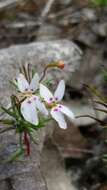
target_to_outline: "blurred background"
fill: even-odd
[[[65,75],[58,72],[52,76],[60,80],[64,76],[66,83],[66,90],[64,98],[64,103],[68,105],[76,115],[74,116],[85,115],[90,115],[105,122],[107,121],[106,113],[95,111],[95,106],[90,88],[85,87],[85,85],[94,86],[98,89],[103,96],[107,96],[107,84],[102,74],[103,68],[106,69],[107,55],[107,1],[101,0],[23,0],[0,0],[0,47],[1,51],[0,55],[2,55],[2,50],[11,53],[15,46],[24,45],[24,49],[28,45],[33,43],[40,47],[37,51],[37,55],[41,60],[39,64],[35,59],[37,67],[44,61],[45,53],[43,52],[47,51],[51,53],[52,46],[54,45],[54,49],[56,58],[63,58],[67,67],[65,67]],[[98,121],[88,117],[82,117],[75,120],[74,124],[68,121],[68,130],[61,130],[54,122],[52,131],[46,134],[41,153],[41,168],[47,184],[48,190],[107,190],[107,175],[106,162],[103,161],[102,157],[107,151],[107,146],[105,142],[107,135]],[[4,72],[5,64],[1,63],[0,69]],[[46,50],[41,53],[42,47]],[[0,81],[3,81],[2,76]],[[11,51],[8,49],[12,47]],[[4,91],[0,93],[3,95]],[[60,50],[62,56],[60,56]],[[49,59],[47,58],[45,62]]]

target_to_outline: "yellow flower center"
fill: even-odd
[[[18,95],[20,99],[30,97],[33,95],[33,92],[29,90],[30,91],[25,91],[18,94]]]
[[[50,103],[45,102],[46,109],[47,108],[49,108],[50,109],[56,106],[57,104],[58,103],[54,101]]]
[[[32,91],[26,91],[22,93],[21,92],[22,96],[27,97],[31,97],[33,95]]]

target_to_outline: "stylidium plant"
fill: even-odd
[[[25,153],[26,156],[30,155],[30,141],[36,142],[32,134],[33,134],[34,130],[37,130],[45,126],[52,119],[54,119],[58,124],[60,128],[65,129],[67,128],[67,124],[65,120],[64,115],[68,116],[71,120],[74,119],[74,115],[72,111],[64,105],[61,102],[62,99],[64,95],[65,89],[65,84],[64,80],[61,80],[58,85],[56,89],[54,94],[53,95],[49,89],[48,89],[46,81],[43,79],[45,78],[47,69],[54,67],[56,67],[62,69],[64,68],[64,62],[62,61],[56,61],[58,62],[53,62],[46,65],[42,74],[41,73],[41,77],[29,67],[29,63],[27,66],[22,66],[22,68],[20,68],[20,72],[16,79],[11,82],[15,87],[16,89],[16,93],[10,97],[11,101],[11,105],[8,109],[1,106],[1,109],[11,117],[8,117],[8,119],[2,118],[0,121],[0,123],[4,125],[8,125],[8,127],[5,127],[0,130],[0,134],[1,133],[11,130],[15,130],[19,135],[19,147],[17,151],[11,156],[9,160],[11,161],[15,159],[19,156]]]

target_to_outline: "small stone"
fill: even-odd
[[[96,35],[89,30],[87,29],[83,29],[83,31],[81,31],[78,37],[77,36],[78,41],[83,43],[85,45],[91,47],[93,47],[93,43],[94,45],[96,41]]]
[[[84,8],[82,12],[84,18],[86,21],[86,19],[90,21],[96,21],[97,20],[97,16],[95,10],[93,9],[88,8]]]
[[[92,28],[94,32],[98,35],[102,37],[106,37],[107,35],[107,22],[103,23],[98,23],[94,24]]]

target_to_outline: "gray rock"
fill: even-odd
[[[3,190],[8,190],[8,185],[9,187],[8,180],[7,181],[3,180],[5,181],[0,181],[0,189]]]
[[[86,28],[84,29],[82,30],[84,31],[81,31],[77,38],[78,41],[81,42],[88,47],[93,47],[95,45],[96,39],[96,35],[92,32],[88,30],[90,29]]]
[[[37,34],[37,40],[40,41],[44,41],[55,40],[59,38],[61,31],[61,29],[51,24],[46,24],[46,23],[42,25],[39,30]]]
[[[80,89],[81,89],[81,88],[84,83],[86,84],[90,84],[90,85],[92,84],[98,87],[101,87],[102,83],[101,76],[101,65],[103,64],[102,57],[102,53],[103,49],[98,49],[100,48],[93,49],[90,48],[86,49],[82,60],[80,66],[78,70],[77,70],[73,73],[72,74],[72,78],[71,82],[70,80],[68,81],[69,85],[75,88]]]
[[[29,157],[22,157],[16,161],[10,162],[1,162],[8,160],[8,159],[14,152],[18,147],[17,143],[18,141],[18,136],[12,132],[8,132],[8,134],[5,133],[5,134],[0,135],[0,141],[1,145],[0,156],[1,163],[0,164],[0,179],[2,186],[0,184],[0,189],[2,190],[6,190],[11,188],[15,190],[24,190],[22,189],[31,190],[47,190],[47,188],[39,167],[40,167],[40,146],[34,145],[32,143],[31,148],[31,156]],[[40,140],[40,137],[38,133],[38,137],[40,141],[41,141],[40,144],[44,143],[43,142],[42,139]]]
[[[48,190],[77,190],[77,188],[75,188],[72,182],[71,173],[67,173],[67,172],[64,166],[64,163],[61,157],[60,153],[57,148],[52,142],[51,140],[47,140],[43,149],[41,159],[42,170],[46,179],[47,184],[48,188]]]
[[[85,20],[92,21],[96,21],[97,19],[97,15],[95,9],[88,8],[84,8],[82,11],[83,17]]]
[[[107,22],[101,23],[103,22],[99,23],[95,23],[92,28],[92,29],[96,34],[100,36],[105,37],[107,36]]]
[[[77,125],[74,124],[74,121],[70,121],[66,119],[67,124],[67,128],[66,130],[62,130],[62,129],[58,127],[58,125],[54,123],[54,129],[52,137],[52,141],[57,147],[57,148],[59,151],[63,159],[64,158],[71,158],[69,157],[79,158],[83,157],[83,153],[82,151],[78,151],[77,149],[81,150],[85,148],[86,148],[87,144],[87,140],[83,137],[78,128]],[[72,111],[72,106],[70,107],[71,109]],[[69,104],[70,104],[69,102],[68,106],[69,108]]]
[[[73,43],[66,40],[58,41],[40,42],[34,43],[27,45],[13,46],[9,48],[0,51],[0,85],[0,102],[6,105],[9,100],[9,95],[13,93],[13,92],[8,83],[10,80],[17,76],[19,64],[20,65],[24,63],[29,62],[39,70],[39,74],[43,69],[44,65],[52,61],[59,60],[64,60],[65,64],[65,71],[62,71],[54,69],[51,73],[53,77],[58,79],[62,77],[66,76],[66,79],[70,77],[72,72],[79,66],[79,62],[82,54],[79,48]],[[38,131],[36,135],[33,136],[37,139],[38,138],[39,145],[37,146],[32,144],[31,155],[29,158],[25,157],[22,157],[21,160],[15,161],[11,163],[0,163],[0,180],[2,185],[0,188],[2,190],[7,190],[6,188],[10,189],[19,190],[47,190],[45,182],[40,169],[40,155],[46,133],[48,129],[47,127],[43,129]],[[4,134],[0,136],[0,142],[1,146],[0,155],[0,159],[1,161],[8,158],[9,155],[16,150],[18,146],[17,141],[18,143],[18,137],[13,131]]]
[[[1,0],[0,5],[0,9],[2,10],[8,7],[9,7],[13,6],[17,4],[19,0]]]
[[[39,75],[43,70],[45,65],[50,62],[59,60],[63,60],[65,63],[65,67],[63,70],[57,69],[51,69],[51,73],[50,71],[49,74],[50,77],[58,80],[64,77],[66,79],[64,80],[69,80],[71,76],[72,72],[74,72],[79,66],[80,61],[82,54],[81,50],[73,43],[67,40],[59,40],[57,41],[52,41],[42,42],[32,43],[28,45],[12,46],[11,47],[6,49],[0,50],[0,92],[1,90],[0,97],[0,102],[5,103],[6,103],[9,98],[10,93],[11,95],[12,90],[9,85],[9,80],[11,80],[16,77],[19,71],[18,72],[19,65],[29,62],[30,63],[38,69]],[[5,96],[5,99],[2,98]]]
[[[71,1],[73,0],[65,0],[67,1],[63,0],[59,0],[60,4],[64,5],[65,6],[73,2]]]

